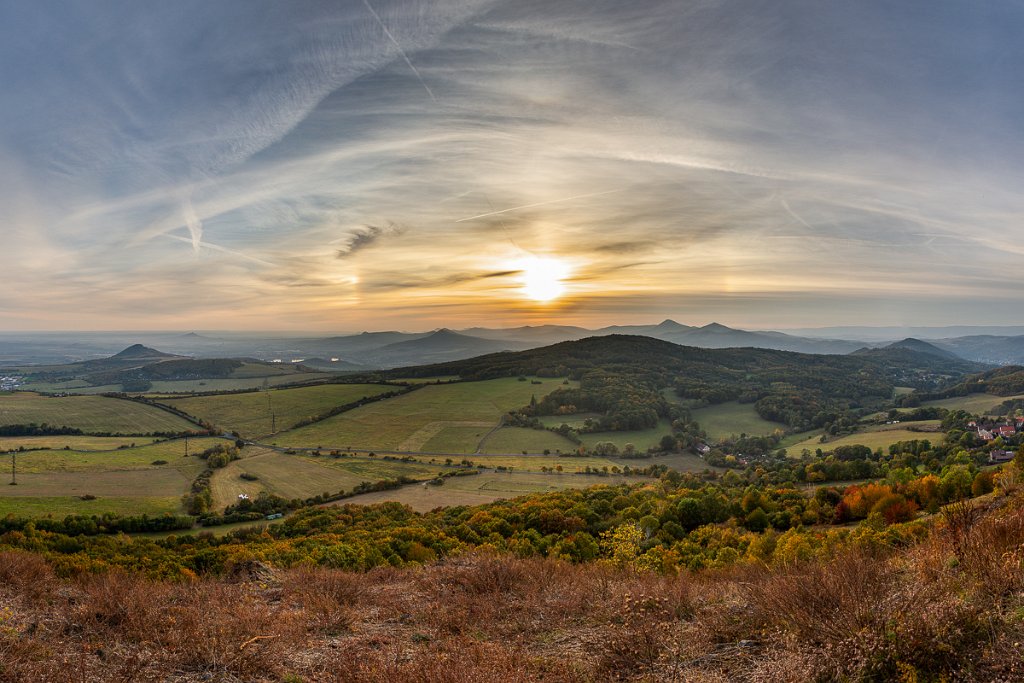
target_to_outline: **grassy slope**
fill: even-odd
[[[908,430],[909,425],[928,429],[936,426],[940,423],[934,419],[911,423],[903,423],[896,425],[878,425],[859,432],[821,443],[818,434],[787,447],[790,454],[798,455],[802,449],[806,448],[813,451],[818,448],[828,451],[840,446],[858,444],[866,446],[872,449],[880,448],[884,449],[890,445],[899,441],[927,439],[936,442],[941,442],[944,435],[940,432],[921,432]]]
[[[400,450],[421,450],[446,427],[487,427],[496,425],[504,412],[527,405],[532,395],[540,397],[561,386],[562,380],[546,379],[539,385],[517,381],[514,377],[487,381],[428,386],[406,395],[371,404],[305,427],[277,435],[276,442],[282,445],[369,448]],[[453,436],[447,443],[453,453],[473,453],[477,446],[476,431],[467,431]]]
[[[272,423],[271,410],[276,417],[276,430],[281,431],[289,429],[300,420],[320,415],[335,407],[397,389],[391,386],[372,384],[330,384],[317,386],[249,393],[169,399],[162,399],[161,402],[229,430],[236,430],[247,438],[258,438],[271,434]]]
[[[0,395],[0,425],[36,423],[72,427],[88,432],[110,432],[124,434],[135,434],[153,432],[176,432],[194,430],[196,426],[181,418],[161,409],[129,401],[97,396],[47,397],[32,393],[17,392],[12,394]]]
[[[1005,401],[1015,399],[1024,399],[1024,395],[1002,397],[989,394],[972,394],[965,396],[948,398],[925,402],[921,405],[942,407],[952,410],[962,409],[973,414],[996,414],[991,410]]]

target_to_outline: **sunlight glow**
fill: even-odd
[[[568,277],[570,269],[567,264],[557,259],[544,257],[529,257],[517,263],[517,267],[521,271],[522,293],[528,298],[538,302],[548,302],[556,299],[564,295],[566,288],[564,279]]]

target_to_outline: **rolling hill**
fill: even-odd
[[[891,399],[896,385],[932,390],[980,369],[979,365],[907,348],[872,349],[848,355],[821,355],[752,348],[702,349],[641,336],[611,335],[561,343],[527,351],[490,354],[473,359],[394,370],[392,376],[414,377],[452,375],[475,380],[517,375],[566,376],[580,381],[579,389],[558,389],[537,404],[536,415],[591,411],[602,414],[602,429],[619,430],[649,428],[674,412],[659,390],[671,386],[680,397],[709,404],[736,400],[753,404],[761,418],[784,423],[795,429],[818,427],[847,410],[880,405]]]

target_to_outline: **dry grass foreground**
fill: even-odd
[[[826,562],[771,569],[752,566],[678,576],[637,572],[604,564],[572,565],[557,561],[474,555],[415,569],[381,569],[363,575],[327,569],[272,570],[261,565],[239,566],[233,577],[164,584],[117,572],[59,580],[39,556],[23,552],[0,552],[0,681],[248,681],[315,682],[610,681],[769,681],[894,680],[1012,681],[1024,678],[1020,644],[1024,638],[1024,510],[1018,502],[982,513],[965,505],[950,512],[925,543],[899,553],[872,553],[850,550]]]

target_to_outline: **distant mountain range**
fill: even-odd
[[[594,329],[564,325],[549,325],[496,328],[441,329],[423,332],[380,331],[338,336],[285,337],[268,334],[245,334],[147,333],[137,334],[97,333],[0,336],[0,365],[63,363],[106,359],[129,343],[139,343],[140,348],[157,347],[172,354],[201,358],[251,358],[288,363],[309,361],[309,366],[342,371],[356,371],[455,361],[500,351],[520,351],[567,341],[618,334],[649,337],[685,346],[704,348],[761,348],[813,354],[845,355],[864,349],[891,346],[992,365],[1024,364],[1024,327],[986,328],[953,327],[945,328],[824,328],[800,334],[766,330],[742,330],[715,323],[693,327],[672,320],[650,325],[617,325]],[[974,329],[1021,331],[1017,334],[950,334]],[[930,332],[938,336],[916,334],[874,338],[886,331],[899,332],[908,329]],[[831,332],[849,331],[856,336],[827,336]],[[151,353],[132,346],[132,354]]]

